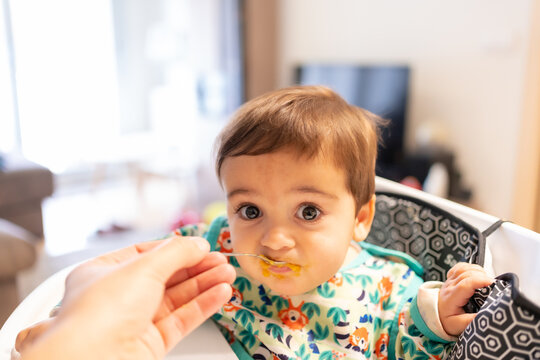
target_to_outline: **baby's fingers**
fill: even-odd
[[[458,278],[461,275],[466,272],[474,271],[484,273],[486,273],[484,268],[479,265],[475,264],[471,264],[462,262],[459,262],[450,269],[447,274],[447,279],[449,280]]]
[[[463,278],[453,286],[447,290],[449,294],[453,300],[454,305],[458,307],[463,307],[474,294],[475,290],[481,288],[488,286],[493,283],[493,279],[486,274],[480,273],[472,273],[468,276]]]

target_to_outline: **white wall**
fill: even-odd
[[[472,187],[474,194],[473,206],[499,217],[511,218],[511,213],[515,171],[529,33],[529,12],[532,0],[458,0],[450,1],[418,0],[401,1],[387,0],[372,1],[366,0],[282,0],[280,4],[279,67],[280,87],[292,83],[292,67],[298,63],[310,61],[328,62],[387,63],[408,63],[412,70],[407,143],[409,148],[414,147],[414,132],[420,123],[432,121],[447,129],[447,143],[455,151],[458,168],[462,171],[465,184]]]

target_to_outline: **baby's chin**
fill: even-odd
[[[239,261],[241,267],[249,276],[265,286],[266,287],[271,289],[273,293],[283,296],[292,296],[304,294],[313,290],[326,281],[331,278],[332,274],[317,274],[314,277],[307,267],[299,267],[296,269],[288,271],[283,274],[266,271],[258,265],[256,265],[250,262]]]
[[[268,288],[275,294],[282,296],[294,296],[303,294],[311,291],[315,289],[320,284],[310,284],[306,282],[302,281],[301,277],[294,277],[282,279],[272,276],[267,277],[257,274],[257,276],[251,276]]]

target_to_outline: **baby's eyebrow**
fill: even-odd
[[[312,186],[302,186],[294,188],[293,187],[292,191],[295,192],[305,193],[319,195],[329,198],[333,199],[337,199],[339,197],[338,196],[332,193],[327,192]]]
[[[249,189],[241,188],[237,189],[235,189],[227,193],[227,199],[229,199],[232,197],[239,195],[245,195],[254,194],[254,191]]]

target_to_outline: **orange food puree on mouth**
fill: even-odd
[[[273,260],[268,258],[263,255],[260,255],[269,261],[267,262],[263,260],[260,260],[262,268],[263,276],[267,277],[271,275],[276,277],[279,279],[283,279],[285,276],[282,274],[271,271],[269,269],[270,266],[275,267],[281,268],[282,267],[286,267],[292,270],[294,275],[297,276],[300,274],[300,266],[295,264],[290,263],[280,264],[276,264]]]

